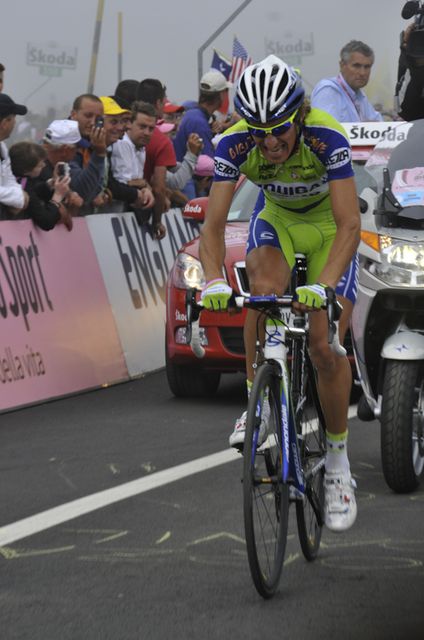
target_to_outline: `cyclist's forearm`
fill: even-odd
[[[355,184],[353,178],[343,179],[330,182],[330,196],[334,219],[337,227],[336,234],[326,263],[321,273],[320,282],[334,288],[338,283],[346,270],[356,250],[360,240],[360,215],[358,205],[358,201]]]
[[[213,230],[205,223],[202,229],[201,234],[199,252],[201,262],[204,270],[206,282],[214,279],[223,277],[223,267],[225,256],[225,237],[224,232],[220,233]]]
[[[332,246],[326,263],[321,273],[319,281],[331,287],[335,288],[346,270],[356,251],[360,238],[359,230],[351,229],[347,230],[338,230]]]
[[[200,257],[207,282],[214,279],[223,277],[223,268],[225,256],[225,229],[228,213],[236,184],[229,182],[215,183],[212,186],[209,199],[208,207],[204,224],[202,228],[200,240]]]

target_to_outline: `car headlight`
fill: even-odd
[[[393,241],[393,243],[388,243],[388,246],[382,247],[380,253],[381,263],[372,262],[367,269],[374,275],[388,284],[408,285],[414,287],[424,287],[424,243],[406,243]]]
[[[193,288],[202,289],[205,284],[205,279],[203,269],[199,260],[186,253],[178,253],[173,270],[173,277],[172,279],[174,287],[186,289]]]

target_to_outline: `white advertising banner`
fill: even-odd
[[[195,223],[184,220],[179,209],[172,209],[161,218],[167,229],[166,237],[160,241],[152,239],[149,225],[139,226],[133,213],[111,214],[98,214],[85,217],[92,238],[115,319],[129,374],[132,377],[163,367],[165,362],[165,315],[166,281],[176,255],[182,244],[199,234],[199,226]]]

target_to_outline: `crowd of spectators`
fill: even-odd
[[[199,130],[194,118],[192,130],[184,124],[184,137],[178,135],[188,110],[185,106],[172,103],[167,97],[166,88],[160,80],[149,78],[140,81],[128,79],[119,83],[112,95],[102,96],[87,93],[76,96],[69,113],[50,122],[39,141],[35,142],[32,135],[7,147],[5,142],[11,135],[17,123],[15,117],[27,115],[27,106],[16,103],[8,94],[2,93],[4,66],[0,64],[0,220],[30,219],[42,229],[49,230],[62,223],[71,232],[73,218],[90,214],[133,211],[140,225],[149,224],[154,238],[161,240],[167,233],[161,216],[173,206],[183,206],[190,197],[209,194],[213,172],[213,136],[223,130],[228,124],[217,125],[213,111],[220,107],[230,85],[219,71],[206,73],[201,82],[199,101],[193,104],[193,112],[200,113],[205,121]]]
[[[198,90],[198,100],[177,104],[168,99],[165,86],[159,79],[147,78],[142,80],[128,79],[121,81],[110,96],[99,96],[89,93],[81,94],[74,99],[70,113],[64,113],[62,119],[54,118],[43,131],[41,140],[36,141],[25,120],[16,123],[16,117],[27,115],[27,107],[16,103],[3,90],[4,65],[0,64],[0,220],[32,219],[42,229],[49,230],[59,223],[71,230],[73,217],[99,213],[133,211],[140,225],[149,225],[153,237],[159,240],[167,234],[161,216],[173,206],[184,206],[190,198],[208,195],[212,181],[215,138],[238,119],[236,115],[227,116],[230,83],[220,71],[211,69],[202,76]],[[351,41],[340,50],[339,75],[319,81],[311,95],[312,106],[325,110],[342,122],[382,120],[383,116],[370,104],[363,90],[369,80],[374,58],[372,48],[360,41]],[[16,124],[20,132],[19,141],[7,148],[5,142],[12,134]]]

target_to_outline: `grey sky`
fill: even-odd
[[[361,39],[375,49],[376,59],[368,94],[374,102],[384,102],[391,107],[397,67],[399,31],[408,24],[399,16],[404,3],[396,0],[304,0],[254,0],[203,54],[204,71],[209,68],[214,46],[230,58],[234,33],[255,60],[259,60],[272,50],[284,58],[283,52],[296,50],[301,52],[300,67],[308,90],[322,77],[336,74],[338,67],[338,56],[341,46],[351,39]],[[117,52],[117,13],[123,14],[123,78],[157,77],[167,85],[169,98],[177,102],[197,98],[197,50],[241,4],[241,0],[216,0],[212,3],[192,0],[145,2],[138,0],[105,0],[105,5],[94,93],[101,95],[113,93],[118,77]],[[71,3],[55,0],[37,0],[37,2],[9,3],[2,31],[2,51],[0,59],[6,67],[4,90],[16,100],[25,102],[32,111],[43,111],[50,105],[65,113],[75,96],[87,90],[93,37],[98,0],[75,0]],[[27,44],[41,45],[41,51],[48,51],[55,42],[58,52],[77,50],[76,69],[62,70],[61,77],[49,79],[40,73],[39,66],[28,66],[27,61]]]

